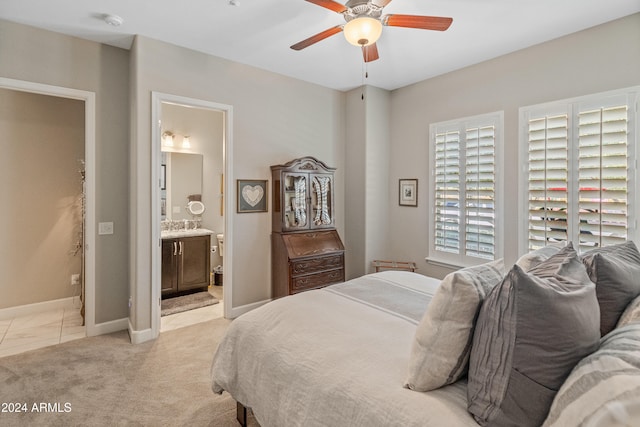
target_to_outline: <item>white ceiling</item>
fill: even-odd
[[[319,32],[345,22],[341,15],[303,0],[236,0],[236,7],[226,0],[0,0],[0,18],[129,49],[134,35],[138,34],[339,90],[347,90],[365,84],[391,90],[628,15],[640,12],[640,0],[394,0],[384,9],[383,14],[394,13],[453,17],[453,24],[444,32],[392,27],[384,27],[378,46],[380,59],[367,65],[368,79],[364,80],[362,55],[359,48],[348,44],[342,34],[337,34],[301,51],[293,51],[289,46]],[[103,21],[104,14],[117,14],[125,21],[120,27],[110,26]]]

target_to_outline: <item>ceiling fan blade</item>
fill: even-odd
[[[444,31],[448,29],[454,19],[447,17],[422,16],[414,15],[390,14],[385,16],[381,20],[383,25],[400,27],[424,29],[431,30]]]
[[[389,4],[392,0],[374,0],[372,3],[381,8],[384,7]]]
[[[306,1],[317,5],[331,10],[338,13],[342,13],[348,10],[347,9],[343,4],[341,4],[336,2],[332,0],[306,0]]]
[[[379,59],[378,51],[377,46],[374,42],[373,44],[367,46],[363,46],[362,49],[363,54],[364,62],[368,63],[376,60]]]
[[[301,50],[309,46],[327,38],[342,31],[342,25],[337,26],[333,27],[319,33],[310,37],[289,47],[294,50]]]

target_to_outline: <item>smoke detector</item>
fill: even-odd
[[[105,14],[103,18],[106,23],[112,26],[117,27],[118,27],[122,25],[124,21],[120,16],[112,14]]]

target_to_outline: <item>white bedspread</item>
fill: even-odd
[[[389,271],[366,276],[320,290],[310,291],[273,301],[234,320],[216,352],[211,371],[213,392],[227,391],[239,402],[251,409],[262,427],[317,426],[438,426],[478,426],[466,410],[466,383],[460,382],[432,392],[420,393],[402,387],[407,372],[408,358],[416,327],[439,281],[415,273]],[[400,297],[389,300],[388,296],[392,291]]]

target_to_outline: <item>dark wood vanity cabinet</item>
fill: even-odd
[[[335,169],[312,157],[303,157],[284,164],[271,166],[273,189],[272,236],[272,297],[276,298],[345,281],[344,254],[344,246],[335,228],[334,207],[334,173]]]
[[[161,289],[163,297],[201,288],[205,290],[209,286],[210,274],[210,235],[197,236],[167,239],[162,239],[162,270]]]

